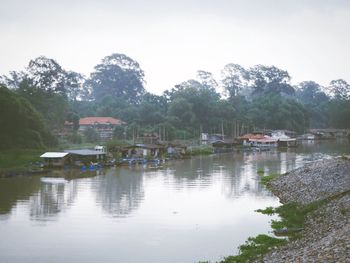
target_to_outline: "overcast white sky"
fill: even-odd
[[[325,86],[332,80],[342,78],[350,83],[350,1],[344,0],[180,0],[173,1],[161,0],[62,0],[58,1],[38,0],[0,0],[0,75],[7,74],[11,70],[22,70],[28,64],[29,60],[41,55],[54,59],[67,70],[73,70],[88,75],[93,71],[93,67],[100,62],[102,58],[113,53],[124,53],[139,62],[146,75],[147,90],[159,94],[179,83],[195,76],[197,70],[212,71],[219,80],[221,69],[228,63],[237,63],[247,67],[259,64],[274,65],[288,71],[294,84],[304,80],[314,80]]]

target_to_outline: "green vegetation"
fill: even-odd
[[[197,143],[202,132],[213,134],[222,132],[229,137],[259,129],[288,129],[302,133],[311,128],[331,127],[338,128],[350,128],[348,117],[350,113],[350,86],[344,79],[332,80],[326,88],[312,81],[306,81],[292,87],[288,72],[273,66],[258,65],[247,68],[231,63],[223,67],[221,80],[216,80],[212,73],[200,70],[193,79],[181,80],[173,87],[167,87],[162,95],[151,94],[145,90],[145,74],[138,62],[124,54],[115,53],[103,58],[88,78],[76,72],[65,70],[53,59],[42,56],[30,60],[24,71],[11,71],[8,76],[0,76],[0,149],[36,149],[48,147],[57,147],[57,138],[65,145],[85,143],[98,143],[99,137],[94,130],[87,129],[83,137],[76,132],[79,127],[79,118],[90,116],[109,116],[123,120],[128,126],[117,127],[114,132],[114,139],[130,141],[145,133],[157,133],[162,141],[179,140],[186,141],[194,139]],[[212,154],[212,148],[193,147],[189,155]],[[71,130],[67,132],[64,126],[65,121],[72,122]],[[219,93],[220,88],[225,91],[223,95]],[[262,183],[269,179],[263,176]]]
[[[302,232],[307,216],[332,200],[341,197],[350,193],[350,191],[346,191],[322,200],[305,205],[294,203],[290,203],[284,204],[276,208],[268,207],[265,209],[260,209],[256,211],[268,215],[278,214],[280,220],[272,220],[271,227],[273,228],[276,235],[287,236],[289,240],[300,238],[302,236]],[[257,236],[248,238],[245,244],[239,247],[239,255],[226,257],[221,263],[228,263],[249,262],[260,259],[267,253],[278,246],[288,243],[287,239],[276,238],[265,235],[259,235]]]
[[[264,209],[259,209],[255,211],[257,212],[268,215],[273,215],[275,213],[275,209],[272,207],[268,207]]]
[[[123,148],[128,146],[132,145],[132,142],[128,142],[123,140],[110,140],[105,144],[108,150],[113,156],[114,158],[118,159],[122,157],[122,153],[121,152]]]
[[[0,150],[19,149],[35,149],[42,148],[46,146],[52,146],[56,144],[56,140],[49,132],[41,116],[32,106],[27,100],[4,87],[5,86],[0,85]]]
[[[240,253],[236,256],[230,256],[225,258],[221,263],[230,263],[251,262],[252,260],[256,260],[260,258],[265,254],[270,251],[270,250],[287,243],[287,240],[273,237],[266,235],[260,235],[248,238],[245,244],[240,246],[239,249]]]
[[[261,177],[261,183],[266,186],[268,183],[269,182],[274,179],[278,178],[278,177],[282,175],[280,174],[269,174],[271,175]]]
[[[257,172],[261,177],[263,175],[265,171],[264,170],[263,168],[259,168],[257,171]]]
[[[304,228],[305,219],[308,214],[314,211],[324,204],[327,201],[323,201],[315,202],[308,205],[302,205],[294,203],[285,204],[276,208],[268,207],[265,209],[259,209],[258,212],[268,215],[278,214],[280,218],[279,220],[272,220],[271,226],[275,231],[276,235],[288,236],[289,239],[299,238],[301,234],[300,230]],[[249,262],[262,258],[262,256],[278,246],[288,243],[286,239],[276,238],[265,235],[259,235],[257,236],[248,238],[245,244],[239,247],[240,255],[226,257],[221,263],[228,263]]]
[[[192,156],[203,155],[208,155],[213,154],[213,147],[205,145],[202,145],[198,146],[193,146],[186,150],[186,155]]]
[[[79,73],[65,70],[53,59],[41,56],[30,61],[25,71],[11,71],[9,76],[1,76],[1,82],[32,104],[50,131],[55,132],[62,131],[65,120],[72,122],[74,132],[78,129],[78,118],[89,116],[109,116],[118,118],[128,123],[127,127],[117,127],[113,135],[116,139],[129,140],[145,133],[157,132],[163,140],[179,139],[183,140],[194,139],[198,140],[201,132],[212,133],[224,133],[230,137],[257,129],[285,129],[294,130],[301,133],[310,128],[332,127],[337,128],[350,128],[347,119],[350,113],[350,85],[344,80],[334,80],[325,88],[312,81],[305,81],[293,87],[290,83],[291,78],[287,72],[274,66],[257,65],[247,69],[237,64],[230,63],[223,67],[221,80],[216,80],[210,72],[199,70],[193,79],[179,80],[179,84],[169,88],[161,95],[151,94],[145,90],[145,74],[138,62],[124,54],[115,53],[103,58],[87,79]],[[91,131],[87,131],[85,135],[87,141],[96,142],[97,136]],[[84,141],[81,137],[73,134],[66,139],[73,143]],[[225,91],[225,96],[218,92],[219,88]],[[31,136],[36,137],[35,133],[31,132]]]
[[[294,239],[300,237],[299,231],[293,231],[303,229],[306,217],[311,213],[332,200],[348,194],[350,191],[346,191],[333,196],[332,196],[322,200],[316,201],[306,205],[302,205],[297,203],[288,203],[274,209],[273,214],[279,214],[280,220],[273,220],[271,225],[274,230],[278,231],[282,229],[292,230],[286,233],[290,239]],[[271,214],[271,208],[268,208],[264,210],[258,210],[265,214]]]
[[[30,168],[30,163],[33,163],[37,161],[40,161],[40,157],[38,157],[42,154],[42,150],[6,150],[0,152],[0,174],[3,172],[9,172],[9,171],[13,172],[27,170]]]

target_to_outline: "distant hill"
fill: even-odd
[[[45,125],[42,117],[33,107],[28,101],[10,90],[4,86],[0,84],[0,148],[1,150],[17,148],[23,149],[30,148],[42,148],[48,146],[53,146],[57,143],[55,138],[51,134]]]

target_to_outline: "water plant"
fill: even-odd
[[[263,168],[259,168],[257,171],[257,172],[259,175],[263,175],[264,173],[264,169]]]

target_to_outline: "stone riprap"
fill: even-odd
[[[299,262],[350,262],[350,196],[349,194],[338,199],[333,200],[324,206],[321,207],[312,213],[308,215],[305,225],[302,238],[292,241],[286,245],[275,250],[264,256],[262,262],[286,262],[290,263]]]
[[[259,262],[339,262],[346,262],[350,263],[350,192],[350,161],[342,158],[337,158],[332,160],[319,161],[291,172],[274,180],[270,184],[271,190],[278,195],[283,203],[296,202],[306,204],[327,198],[328,202],[326,202],[316,210],[307,215],[302,237],[272,251],[264,256]]]
[[[297,202],[303,204],[307,204],[316,201],[324,199],[342,192],[350,190],[350,161],[342,158],[336,158],[334,159],[317,161],[283,175],[268,183],[268,185],[272,190],[280,199],[282,203]]]

